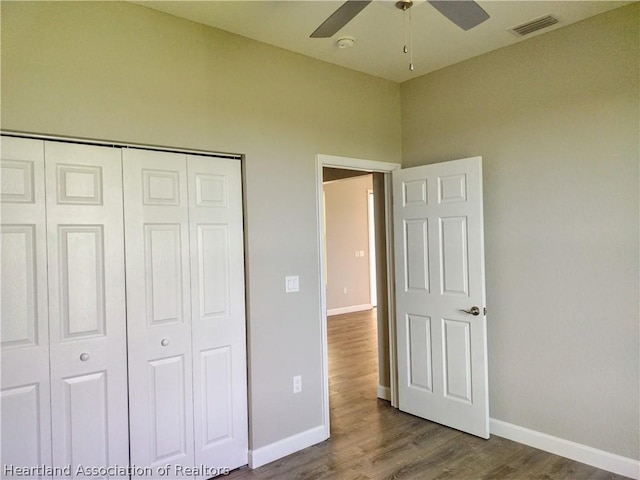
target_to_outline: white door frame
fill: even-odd
[[[322,154],[317,154],[316,159],[316,193],[318,236],[319,272],[322,356],[323,423],[325,438],[329,438],[330,434],[328,347],[326,295],[326,281],[324,268],[325,262],[325,235],[323,195],[323,167],[327,167],[381,173],[385,173],[385,205],[387,252],[387,276],[393,280],[393,224],[391,216],[391,198],[392,193],[391,182],[391,172],[401,168],[401,164]],[[389,281],[388,286],[388,301],[390,372],[391,404],[397,406],[395,327],[395,306],[393,286],[393,281]]]
[[[369,279],[370,303],[373,308],[377,308],[377,271],[375,259],[376,251],[375,231],[376,227],[374,209],[375,211],[375,202],[373,188],[369,188],[367,191],[367,204],[368,226],[368,239],[369,253],[368,257],[369,263]]]

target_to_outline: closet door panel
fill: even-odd
[[[134,465],[160,467],[166,464],[193,466],[193,419],[191,329],[187,180],[185,155],[126,148],[123,152],[127,275],[127,294],[130,388],[131,459]]]
[[[0,463],[20,467],[45,464],[51,466],[51,424],[49,370],[49,338],[47,288],[44,152],[44,142],[40,140],[17,138],[3,136],[1,140],[0,185],[0,215],[2,223],[0,229],[1,255],[0,259],[1,299],[0,369],[1,373],[0,404],[2,432]]]
[[[151,456],[152,463],[173,459],[177,457],[188,458],[190,454],[189,441],[186,436],[187,425],[191,424],[191,418],[186,418],[189,412],[186,407],[185,396],[186,379],[185,356],[180,354],[148,362],[149,367],[150,399],[149,410],[151,418],[149,435],[152,449]]]
[[[71,466],[75,461],[76,465],[91,466],[108,466],[110,459],[110,450],[108,416],[109,411],[108,402],[108,371],[94,371],[90,373],[66,376],[62,381],[64,392],[63,409],[64,422],[67,432],[64,449],[66,456],[65,461]]]
[[[55,466],[71,466],[72,473],[80,468],[104,467],[129,464],[125,295],[124,288],[124,256],[121,154],[119,149],[57,142],[45,142],[47,198],[47,219],[51,348],[51,395],[53,439],[53,462]]]
[[[190,238],[191,243],[192,327],[194,362],[194,416],[196,464],[234,468],[247,464],[248,438],[247,414],[246,343],[241,175],[241,162],[236,160],[188,155]]]

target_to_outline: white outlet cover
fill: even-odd
[[[294,394],[299,393],[302,391],[302,377],[303,376],[299,375],[293,377],[293,392]]]

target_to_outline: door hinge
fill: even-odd
[[[485,317],[487,313],[487,309],[485,306],[483,309],[483,314]]]

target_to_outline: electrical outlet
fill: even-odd
[[[301,375],[298,375],[293,377],[293,393],[296,394],[301,392],[302,390],[302,379]]]
[[[347,287],[344,287],[343,292],[343,294],[346,294],[344,295],[348,294],[348,290]]]

